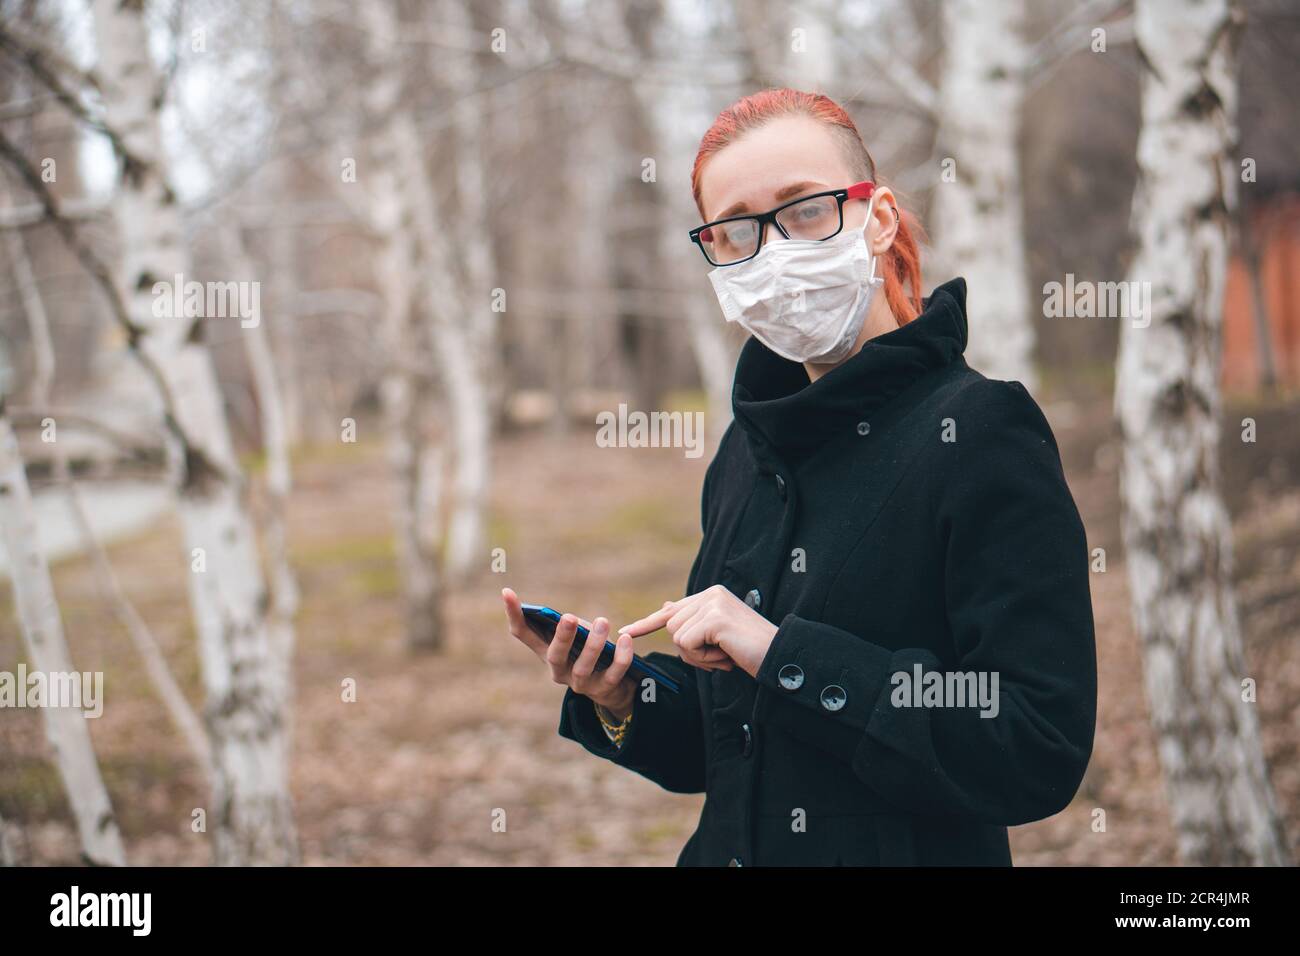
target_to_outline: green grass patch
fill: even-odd
[[[698,527],[688,519],[688,515],[698,515],[698,506],[691,507],[682,497],[649,496],[623,502],[602,519],[562,527],[554,535],[557,544],[572,548],[608,548],[611,542],[618,542],[620,547],[640,547],[659,546],[675,550],[690,551],[699,543]]]
[[[502,548],[508,553],[517,541],[517,525],[508,515],[495,513],[490,510],[487,517],[487,536],[489,549]]]
[[[23,818],[27,820],[43,819],[49,817],[60,817],[70,813],[61,777],[53,761],[20,757],[6,762],[6,772],[0,775],[0,805],[21,808]]]
[[[707,393],[702,389],[681,389],[668,391],[662,399],[664,409],[670,411],[697,412],[705,412],[709,410]]]
[[[681,832],[680,827],[668,821],[663,821],[635,830],[632,837],[640,849],[651,850],[666,841],[681,839]]]
[[[382,566],[360,568],[352,573],[349,579],[349,588],[359,596],[365,598],[386,598],[399,596],[401,591],[400,576],[395,564],[390,562]]]
[[[385,531],[361,534],[306,543],[291,544],[291,559],[296,568],[308,570],[315,570],[341,564],[381,561],[391,562],[395,560],[396,549],[393,535]]]

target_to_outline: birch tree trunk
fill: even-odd
[[[668,190],[659,203],[666,225],[661,231],[661,254],[671,275],[683,277],[679,285],[688,293],[683,303],[682,318],[689,336],[693,355],[707,399],[706,428],[711,441],[718,441],[732,419],[732,388],[736,351],[728,344],[725,321],[703,278],[708,267],[695,246],[687,240],[681,224],[700,221],[690,191],[682,185],[689,182],[689,172],[698,144],[698,128],[705,128],[711,120],[707,91],[679,86],[649,88],[639,84],[636,90],[653,121],[662,156],[660,190]],[[666,10],[668,31],[661,30],[651,49],[668,59],[673,55],[665,39],[669,35],[685,32],[673,18],[674,10]],[[665,168],[681,169],[665,181],[662,172]],[[694,127],[685,120],[694,115],[703,126]],[[806,51],[799,60],[805,64],[811,55]]]
[[[390,462],[397,485],[396,514],[397,558],[406,609],[406,641],[409,648],[425,650],[437,648],[443,641],[441,587],[437,553],[437,480],[429,471],[437,462],[428,452],[424,413],[429,391],[421,358],[429,352],[416,319],[417,247],[412,204],[405,189],[419,139],[410,116],[402,107],[403,82],[398,59],[398,24],[389,0],[376,0],[363,7],[373,74],[365,96],[367,111],[378,127],[370,139],[371,169],[365,173],[372,226],[383,242],[377,266],[385,304],[384,335],[389,364],[381,390],[387,430]]]
[[[961,275],[967,279],[970,341],[965,355],[973,367],[993,378],[1019,381],[1032,391],[1038,382],[1033,363],[1034,339],[1023,232],[1022,195],[1018,143],[1028,52],[1020,32],[1024,17],[1023,0],[943,0],[942,17],[945,57],[938,94],[938,154],[944,162],[935,191],[935,267],[943,278]]]
[[[54,475],[66,490],[70,512],[98,576],[100,588],[129,635],[161,700],[193,753],[205,780],[212,782],[210,746],[201,723],[177,682],[155,637],[120,585],[105,549],[95,533],[85,504],[71,470],[65,446],[56,441],[52,447]],[[48,316],[20,230],[7,230],[10,266],[16,277],[34,353],[38,357],[31,387],[32,403],[36,409],[52,408],[52,388],[55,372],[55,352]]]
[[[713,298],[697,285],[687,287],[681,314],[707,401],[707,432],[712,441],[719,440],[732,419],[732,387],[737,351],[728,343],[725,321]],[[700,218],[687,188],[678,188],[687,179],[675,178],[662,186],[669,190],[663,209],[669,228],[662,229],[661,254],[674,276],[702,277],[708,266],[697,250],[687,239],[679,224],[693,222]],[[662,92],[663,107],[655,112],[657,127],[666,153],[693,159],[695,144],[690,143],[691,129],[672,118],[680,115],[672,104],[684,105],[685,93],[675,95],[674,91],[666,90]]]
[[[34,671],[44,674],[49,682],[57,675],[72,675],[74,671],[48,566],[39,546],[30,491],[16,439],[5,413],[0,395],[0,528],[8,555],[13,594],[26,653]],[[77,826],[85,860],[92,865],[126,865],[125,852],[109,798],[97,765],[86,717],[80,708],[49,705],[48,700],[41,709],[46,736],[54,755]]]
[[[1235,42],[1241,16],[1231,0],[1202,0],[1194,5],[1165,0],[1137,0],[1134,28],[1142,62],[1142,127],[1137,145],[1140,177],[1131,220],[1140,244],[1129,281],[1151,284],[1150,326],[1125,321],[1121,334],[1115,408],[1123,432],[1122,525],[1136,626],[1143,642],[1145,681],[1182,858],[1189,865],[1281,865],[1288,857],[1260,741],[1255,704],[1243,700],[1246,671],[1231,575],[1232,551],[1230,523],[1218,489],[1219,366],[1229,223],[1235,201]]]
[[[445,242],[448,234],[455,234],[460,251],[461,302],[428,299],[442,341],[450,324],[467,331],[460,338],[467,350],[462,354],[444,354],[443,369],[448,388],[446,400],[451,411],[454,446],[451,519],[449,523],[445,565],[448,575],[461,580],[476,568],[487,568],[486,526],[491,478],[492,417],[493,397],[487,384],[497,376],[495,367],[497,315],[493,310],[490,283],[495,267],[489,224],[487,196],[489,186],[484,177],[488,154],[482,133],[484,112],[492,110],[490,100],[474,95],[478,80],[473,58],[450,56],[437,64],[453,104],[457,208],[458,222],[453,232],[445,220],[437,226],[438,238]],[[475,28],[469,5],[460,0],[443,0],[438,9],[440,24],[469,31]],[[449,371],[448,362],[458,367]]]
[[[18,865],[17,853],[9,836],[7,826],[1,814],[0,816],[0,867],[13,867]]]
[[[257,400],[262,446],[265,454],[267,506],[262,524],[272,586],[267,625],[272,643],[277,682],[286,701],[292,697],[292,655],[295,636],[294,625],[299,605],[298,583],[290,561],[286,526],[288,501],[292,486],[287,412],[273,354],[267,316],[259,315],[257,321],[240,330]],[[227,251],[239,277],[252,282],[255,273],[239,224],[235,223],[225,235]],[[272,325],[291,322],[289,314],[277,310]],[[277,296],[273,301],[283,306],[286,298]]]
[[[241,472],[233,449],[217,380],[202,334],[201,319],[154,315],[154,284],[190,274],[178,204],[168,184],[160,131],[159,77],[149,56],[149,36],[142,2],[94,0],[99,76],[107,125],[120,133],[124,153],[112,206],[124,253],[115,278],[133,323],[133,348],[157,386],[172,455],[178,464],[177,506],[183,529],[192,605],[207,700],[205,718],[211,742],[215,773],[214,800],[209,815],[217,864],[284,864],[296,861],[297,851],[288,783],[285,686],[278,680],[267,614],[267,597]]]

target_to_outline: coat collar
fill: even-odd
[[[764,458],[769,447],[781,458],[790,453],[807,453],[830,437],[853,428],[923,375],[959,359],[967,344],[966,283],[958,276],[935,288],[932,294],[922,300],[923,311],[910,323],[867,341],[858,353],[811,384],[803,365],[777,355],[752,336],[740,351],[732,393],[733,414],[750,439],[751,447]]]

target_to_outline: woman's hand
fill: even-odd
[[[620,635],[640,636],[666,627],[685,661],[696,666],[719,667],[719,652],[751,676],[755,676],[778,629],[720,584],[679,600],[666,602],[661,610],[620,629]]]
[[[595,665],[609,635],[609,622],[604,617],[597,617],[593,625],[570,614],[563,615],[549,644],[528,624],[522,612],[520,600],[513,590],[505,588],[502,592],[511,635],[531,649],[550,668],[552,679],[599,704],[621,721],[631,711],[636,690],[635,682],[624,680],[633,657],[632,637],[618,636],[613,662],[605,669],[597,672]],[[587,628],[591,635],[577,659],[571,661],[569,655],[579,623]]]

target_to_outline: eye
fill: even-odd
[[[795,238],[820,240],[837,231],[839,224],[838,205],[834,197],[814,197],[791,205],[777,215],[784,229]]]
[[[751,221],[743,221],[723,225],[719,230],[724,233],[724,241],[731,244],[743,244],[752,242],[755,234],[755,224]]]

